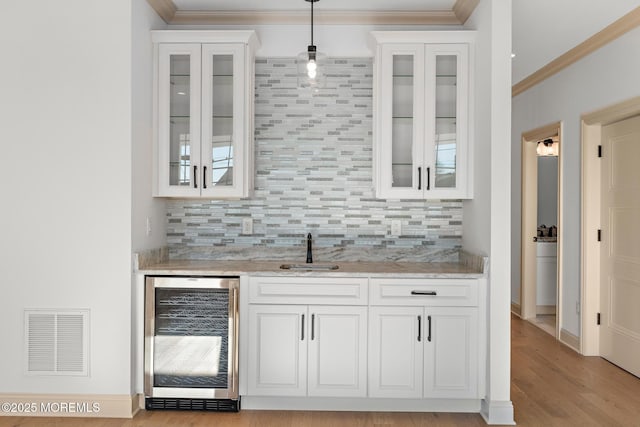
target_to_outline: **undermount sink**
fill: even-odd
[[[289,270],[305,270],[309,271],[318,270],[335,270],[339,269],[339,265],[320,264],[305,263],[301,264],[284,264],[280,265],[280,269]]]

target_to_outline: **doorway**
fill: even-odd
[[[521,251],[520,317],[531,322],[555,337],[559,337],[559,326],[561,322],[561,277],[562,255],[560,234],[562,230],[561,199],[562,178],[561,167],[561,123],[557,122],[522,134],[522,162]]]

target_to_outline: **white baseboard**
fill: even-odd
[[[521,305],[517,303],[512,302],[511,305],[511,312],[516,315],[516,316],[521,317]]]
[[[511,401],[492,401],[482,400],[481,405],[481,411],[480,413],[488,425],[515,425],[513,405]]]
[[[0,394],[0,401],[2,405],[0,409],[0,416],[41,417],[83,417],[106,418],[132,418],[139,408],[138,395],[93,395],[61,394]]]
[[[556,306],[554,305],[537,305],[536,308],[536,313],[539,315],[548,315],[552,314],[555,315],[556,313]]]
[[[382,411],[395,412],[399,411],[406,412],[449,412],[476,413],[480,412],[480,400],[476,399],[394,399],[372,398],[324,398],[292,397],[288,398],[276,397],[262,397],[242,396],[242,408],[256,410],[296,410],[319,411],[327,410],[334,411]]]
[[[568,346],[580,354],[580,338],[573,334],[567,331],[566,329],[562,328],[560,331],[560,336],[559,338],[562,343]]]

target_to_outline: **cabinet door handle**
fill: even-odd
[[[427,185],[426,190],[430,190],[430,167],[427,167]]]
[[[418,190],[422,189],[421,188],[422,174],[422,168],[420,167],[418,167]]]
[[[301,341],[304,341],[304,337],[305,323],[305,316],[303,313],[301,316]]]
[[[197,165],[194,165],[193,168],[193,174],[194,184],[194,188],[198,188],[197,181]]]
[[[420,315],[417,316],[418,324],[418,332],[417,341],[420,342],[421,342],[421,326],[422,316]]]
[[[428,342],[431,342],[431,315],[427,316],[428,324],[428,336],[427,338]]]
[[[312,314],[311,317],[311,340],[314,340],[315,336],[314,328],[315,320],[315,314]]]
[[[435,291],[426,291],[416,290],[412,290],[411,293],[411,295],[422,296],[437,296],[437,292]]]
[[[207,168],[205,165],[203,168],[203,188],[205,189],[207,188],[206,179],[206,172]]]

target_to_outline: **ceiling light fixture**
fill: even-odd
[[[558,142],[555,142],[550,138],[537,142],[537,147],[536,151],[539,156],[558,156]]]
[[[324,83],[323,67],[326,57],[324,54],[318,52],[313,40],[314,21],[313,4],[320,0],[304,0],[311,3],[311,42],[306,51],[299,54],[296,61],[297,65],[298,86],[302,88],[310,87],[316,89],[322,87]]]

